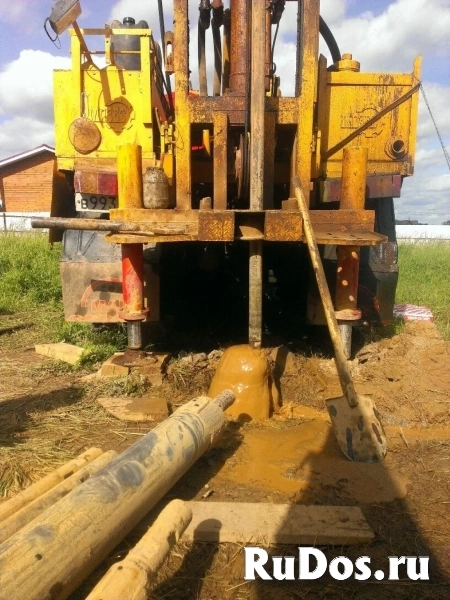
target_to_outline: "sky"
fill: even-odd
[[[422,82],[436,123],[445,146],[450,150],[450,0],[321,0],[321,14],[334,34],[342,53],[349,52],[361,63],[361,71],[410,73],[415,55],[423,55]],[[0,159],[31,149],[41,144],[53,144],[52,69],[69,68],[68,33],[61,35],[61,49],[56,48],[44,33],[43,22],[50,13],[53,2],[49,0],[15,0],[11,3],[0,0]],[[450,219],[450,172],[432,120],[421,95],[419,105],[418,141],[416,152],[415,175],[404,180],[401,198],[395,200],[396,219],[416,219],[423,223],[438,224]],[[81,0],[83,12],[78,22],[81,27],[100,27],[106,22],[128,16],[147,20],[159,41],[159,24],[156,0]],[[275,58],[284,96],[292,93],[296,2],[287,2],[278,36]],[[172,0],[163,0],[166,30],[172,30]],[[199,0],[190,0],[191,23],[196,23]],[[331,61],[326,46],[321,42],[320,50]],[[192,65],[196,55],[195,48],[191,48]],[[196,32],[192,31],[191,40],[196,40]]]

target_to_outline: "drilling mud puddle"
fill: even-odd
[[[289,498],[301,503],[314,501],[326,490],[338,490],[340,499],[347,504],[361,504],[375,502],[389,502],[406,496],[410,478],[407,472],[397,468],[394,456],[390,456],[381,464],[366,464],[349,462],[341,453],[334,439],[329,423],[322,419],[289,425],[285,428],[275,428],[270,425],[251,428],[244,433],[241,444],[234,454],[232,460],[226,462],[218,477],[231,483],[238,484],[244,482],[248,485],[272,491],[288,494]],[[389,429],[388,435],[394,445],[398,434],[394,427]],[[450,429],[440,431],[439,436],[450,439]],[[431,430],[428,438],[420,431],[421,439],[438,439]],[[404,433],[412,442],[415,438],[416,431]]]

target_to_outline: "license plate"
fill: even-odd
[[[75,198],[75,206],[77,211],[83,211],[106,212],[117,207],[117,196],[102,195],[96,194],[76,193]]]

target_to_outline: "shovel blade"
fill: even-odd
[[[379,415],[370,398],[358,395],[358,404],[354,407],[350,406],[345,396],[328,399],[326,403],[335,435],[338,443],[345,456],[352,461],[363,462],[381,462],[385,457],[387,450],[387,442],[384,430]]]

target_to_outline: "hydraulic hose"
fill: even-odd
[[[333,63],[335,63],[341,60],[341,54],[337,43],[331,31],[326,23],[320,15],[319,26],[319,32],[322,36],[327,45],[332,57]]]

